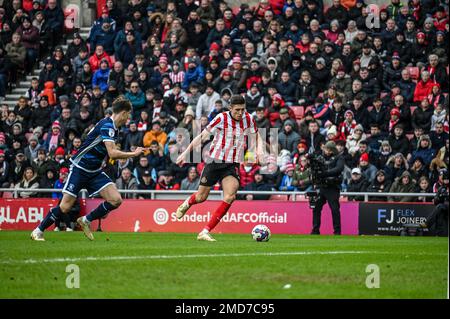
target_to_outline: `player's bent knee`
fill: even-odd
[[[201,203],[205,201],[206,201],[206,200],[208,196],[209,195],[201,194],[197,194],[196,199],[197,203]]]
[[[234,202],[236,199],[236,194],[232,194],[234,195],[230,195],[224,196],[224,200],[225,202],[230,203]]]
[[[60,211],[65,214],[69,213],[71,209],[71,206],[65,204],[61,204],[60,207]]]

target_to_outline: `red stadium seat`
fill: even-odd
[[[269,199],[269,200],[280,201],[287,201],[288,199],[288,195],[271,195]]]
[[[302,119],[304,114],[304,110],[303,106],[291,106],[290,108],[292,109],[295,115],[295,117],[297,120]]]
[[[2,198],[13,198],[13,193],[11,192],[3,192]]]
[[[234,7],[233,6],[232,11],[233,15],[236,16],[238,15],[240,11],[240,7],[238,6]]]
[[[418,80],[420,75],[420,71],[418,67],[408,67],[408,70],[412,79],[414,80]]]
[[[71,4],[70,4],[63,10],[64,16],[64,31],[62,31],[66,34],[73,32],[78,26],[79,22],[79,10],[78,6]]]
[[[414,138],[414,134],[406,134],[406,137],[409,139],[407,140],[412,140]]]
[[[416,106],[410,106],[410,110],[411,114],[413,114],[415,109],[418,107]]]
[[[308,201],[308,197],[307,199],[306,196],[302,195],[293,195],[290,197],[290,200],[299,201],[304,201],[302,202]],[[292,196],[295,196],[294,199]]]

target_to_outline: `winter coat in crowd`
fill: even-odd
[[[396,178],[391,187],[389,192],[392,193],[414,193],[416,189],[416,182],[412,179],[410,174],[408,171],[404,171],[400,177]],[[387,201],[402,202],[410,202],[414,201],[414,198],[406,196],[389,196]],[[404,185],[403,180],[404,177],[408,177],[408,182]]]

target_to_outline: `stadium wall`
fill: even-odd
[[[181,222],[176,219],[175,212],[181,201],[169,200],[124,200],[122,206],[110,214],[102,222],[101,226],[104,231],[139,232],[197,232],[203,227],[219,204],[219,201],[208,201],[193,207]],[[215,231],[222,233],[241,233],[248,234],[256,224],[266,224],[274,233],[283,234],[309,234],[312,222],[312,214],[307,202],[277,201],[236,201]],[[431,212],[434,206],[429,204],[372,202],[374,203],[341,202],[342,235],[396,235],[402,224],[426,222],[426,218]],[[51,207],[57,205],[58,201],[53,199],[0,199],[0,230],[32,230],[37,226]],[[331,213],[327,205],[323,213],[321,234],[329,234],[333,233]],[[81,200],[81,213],[89,212],[101,203],[100,199]],[[95,221],[93,227],[98,226]]]

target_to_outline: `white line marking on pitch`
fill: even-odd
[[[279,256],[302,255],[327,255],[350,254],[368,254],[374,252],[358,251],[309,251],[311,252],[305,251],[301,252],[285,252],[263,253],[240,253],[218,254],[202,254],[180,255],[154,255],[132,256],[115,256],[93,257],[92,256],[71,258],[60,258],[38,259],[14,260],[0,260],[0,264],[28,264],[51,263],[67,262],[98,261],[113,261],[147,259],[151,260],[156,259],[172,259],[195,258],[207,258],[230,257],[239,257],[262,256]]]
[[[110,261],[133,260],[144,260],[173,259],[196,258],[209,258],[232,257],[270,256],[314,255],[328,255],[351,254],[394,254],[398,255],[398,253],[371,251],[302,251],[298,252],[280,252],[242,253],[214,254],[202,254],[180,255],[152,255],[130,256],[113,256],[95,257],[91,256],[71,258],[59,258],[37,259],[13,260],[14,259],[6,260],[0,260],[0,264],[28,264],[51,263],[76,262],[91,261]],[[407,256],[412,255],[421,255],[444,256],[448,254],[413,253],[408,253]]]

